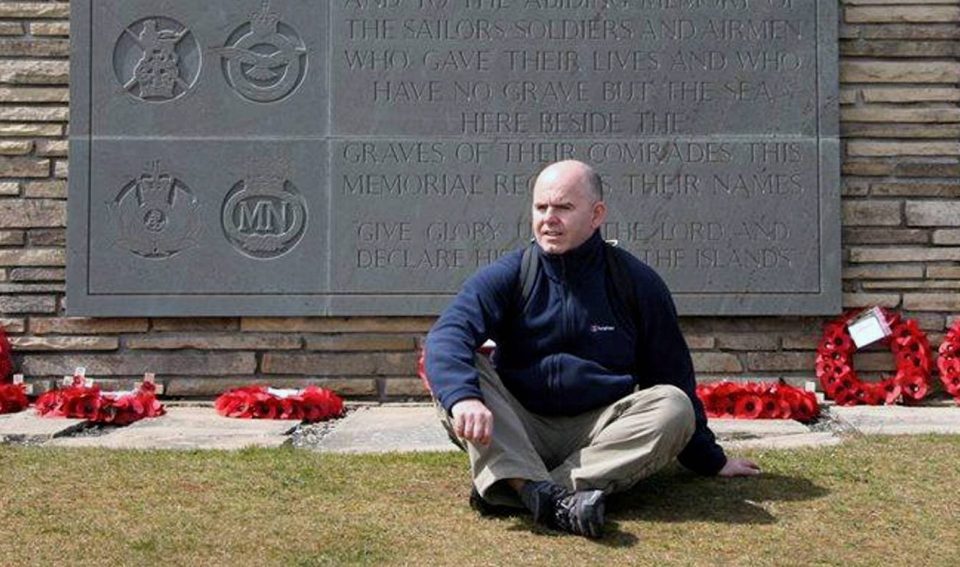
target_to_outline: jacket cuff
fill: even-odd
[[[483,396],[478,388],[466,387],[461,387],[448,392],[444,393],[440,402],[448,416],[451,415],[452,407],[460,401],[467,399],[477,399],[483,402],[484,400]]]
[[[678,456],[679,462],[688,469],[705,476],[714,476],[726,465],[727,458],[722,448],[712,439],[712,435],[705,435],[697,431]]]

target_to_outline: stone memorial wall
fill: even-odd
[[[321,183],[307,174],[311,168],[331,170],[322,154],[332,159],[331,144],[371,143],[378,149],[387,144],[386,159],[402,160],[401,174],[461,174],[463,198],[408,196],[431,221],[450,222],[467,214],[449,203],[465,203],[473,175],[520,175],[503,179],[511,191],[503,191],[494,202],[522,200],[525,180],[542,161],[572,145],[577,152],[597,141],[615,148],[626,136],[461,133],[460,112],[563,112],[566,109],[615,110],[615,104],[566,104],[579,90],[560,91],[558,84],[585,81],[585,97],[597,95],[595,80],[609,72],[596,69],[573,76],[545,70],[506,75],[502,72],[459,71],[460,66],[480,63],[466,59],[425,63],[411,55],[410,70],[356,72],[350,75],[358,86],[346,88],[327,79],[326,87],[310,90],[321,68],[310,49],[321,48],[320,28],[290,9],[324,2],[269,3],[281,16],[277,32],[296,39],[282,24],[292,27],[300,41],[286,44],[287,62],[294,69],[305,48],[306,62],[291,93],[277,103],[256,102],[236,88],[236,64],[268,81],[274,75],[254,70],[258,58],[246,63],[243,25],[263,6],[260,2],[231,2],[238,8],[219,14],[205,11],[195,20],[168,10],[181,3],[165,2],[123,4],[142,7],[142,13],[105,13],[98,16],[113,29],[93,37],[93,48],[101,50],[98,92],[110,94],[92,106],[69,99],[68,87],[87,76],[69,75],[70,44],[89,35],[91,17],[71,22],[70,3],[57,1],[0,2],[0,323],[10,332],[18,365],[30,381],[49,383],[80,365],[107,384],[128,386],[134,377],[149,369],[177,396],[212,395],[231,385],[268,382],[280,387],[319,383],[352,397],[390,399],[424,395],[414,370],[419,339],[434,319],[430,316],[67,317],[74,307],[65,285],[68,178],[70,207],[93,203],[84,191],[76,192],[77,177],[92,171],[82,149],[68,157],[67,136],[91,132],[124,113],[137,132],[100,131],[117,157],[112,171],[96,188],[96,222],[90,225],[120,259],[147,264],[167,261],[131,253],[130,247],[148,254],[184,243],[164,239],[126,240],[127,250],[118,247],[117,231],[109,232],[98,224],[110,220],[110,205],[128,206],[131,187],[168,185],[178,195],[179,208],[197,199],[206,221],[203,240],[171,258],[202,251],[212,263],[208,281],[226,280],[227,254],[253,265],[284,260],[302,246],[325,247],[323,240],[311,239],[319,218],[326,223],[331,210],[312,201],[331,179]],[[945,0],[845,0],[839,4],[842,305],[845,308],[883,304],[916,318],[935,344],[960,310],[960,8]],[[796,383],[812,377],[814,350],[824,316],[684,316],[681,320],[700,379],[783,377]],[[632,149],[631,160],[652,157],[637,172],[649,174],[632,201],[657,205],[646,210],[673,214],[669,206],[692,202],[679,174],[697,175],[701,197],[710,196],[712,176],[762,172],[806,175],[814,153],[802,153],[799,166],[793,149],[777,145],[757,155],[767,162],[751,169],[751,149],[721,139],[731,158],[708,169],[702,155],[696,163],[682,154]],[[299,94],[346,98],[354,105],[367,109],[342,116],[345,125],[394,121],[412,132],[372,141],[333,130],[317,136],[305,134],[307,128],[320,128],[302,116],[282,111],[266,118],[257,109],[292,103]],[[498,93],[491,88],[496,101],[460,106],[416,102],[418,95],[408,82],[405,96],[400,83],[390,83],[391,105],[372,98],[387,96],[386,87],[371,89],[376,76],[381,80],[427,82],[446,75],[446,86],[456,77],[502,85],[511,80],[558,87],[551,94],[543,87]],[[140,101],[136,95],[168,97],[168,90],[142,91],[139,81],[125,88],[144,54],[136,47],[147,22],[156,18],[157,31],[180,36],[177,49],[184,49],[171,92],[173,99]],[[412,157],[437,160],[430,145],[417,149],[409,143],[419,141],[454,143],[547,142],[546,146],[517,146],[510,169],[437,168],[434,163],[406,163]],[[336,195],[341,203],[368,203],[388,212],[403,199],[393,197],[384,159],[363,146],[355,153],[369,165],[355,174],[374,175],[365,193]],[[238,232],[224,231],[222,212],[242,191],[260,191],[270,178],[256,178],[256,159],[277,165],[279,174],[305,167],[270,197],[235,208]],[[282,219],[296,227],[298,204],[306,210],[304,229],[289,251],[273,259],[257,258],[275,244],[264,238],[258,249],[238,225],[268,227]],[[156,275],[144,270],[142,281],[130,276],[129,267],[109,262],[88,273],[99,286],[165,285]],[[489,65],[509,64],[507,50],[541,50],[533,40],[516,47],[505,39],[480,46],[476,40],[441,41],[442,50],[490,50],[498,54]],[[443,108],[454,117],[442,126],[449,139],[428,139],[416,132],[418,107]],[[193,108],[198,114],[179,119],[179,128],[215,124],[221,127],[216,140],[169,129],[158,108]],[[261,128],[266,122],[303,148],[300,152],[269,152],[274,139],[236,139],[245,129]],[[656,51],[719,51],[736,58],[733,45],[716,43],[698,48],[686,40],[653,42]],[[858,371],[888,370],[893,365],[888,352],[858,353]],[[316,267],[286,263],[283,281],[315,286]],[[356,50],[414,50],[404,39],[356,40]],[[754,126],[771,121],[760,101],[731,105]],[[591,39],[579,61],[592,65],[593,52],[634,51],[615,42]],[[394,238],[409,238],[405,246],[424,248],[424,219],[414,218],[407,235],[393,227]],[[794,73],[768,73],[775,90],[786,80],[798,93],[811,93],[812,85]],[[630,186],[613,182],[626,173],[626,165],[606,156],[600,170],[609,177],[611,192]],[[387,237],[384,228],[364,229],[363,236],[326,225],[326,236],[357,240]],[[796,101],[792,136],[812,135],[803,119],[816,113]],[[236,290],[244,281],[262,283],[267,277],[256,271],[213,284],[223,290]],[[683,248],[684,260],[703,243],[658,239],[664,250]],[[703,102],[695,107],[723,123],[729,113],[716,110],[725,98]],[[629,225],[616,227],[622,244],[641,254],[645,240],[631,240]],[[678,272],[669,267],[676,254],[665,252],[651,260],[668,279]],[[691,20],[686,16],[667,17],[692,3],[664,2],[657,19]],[[362,287],[380,285],[404,270],[351,280]],[[760,200],[738,187],[730,195],[737,207]],[[802,180],[804,195],[813,199],[832,189]],[[715,138],[719,131],[686,131],[665,138]],[[805,10],[794,19],[822,30],[824,23]],[[449,19],[441,9],[396,18]],[[757,280],[765,285],[808,287],[809,281]],[[145,228],[167,225],[155,214],[138,218]],[[798,206],[799,216],[811,213],[807,199],[782,199]],[[677,97],[706,97],[707,86],[690,88]],[[643,87],[627,88],[608,96],[641,97]],[[489,4],[483,13],[487,19],[516,19],[515,13],[498,16]],[[307,142],[327,142],[328,154],[312,152]],[[715,82],[722,76],[716,69],[693,74]],[[284,163],[273,159],[278,154],[310,157]],[[808,224],[801,238],[792,227],[791,237],[805,239],[816,233]],[[226,108],[245,108],[245,113],[227,119]],[[533,131],[541,128],[539,115],[526,119]],[[326,45],[351,30],[335,28]],[[401,60],[371,59],[376,65],[403,64]],[[814,49],[811,44],[794,43],[789,51]],[[476,186],[492,193],[492,176]],[[751,3],[756,10],[774,10],[778,5]],[[122,299],[145,309],[142,296]],[[71,265],[86,256],[76,256],[71,234]],[[633,66],[633,55],[611,64]],[[347,218],[332,217],[338,227],[349,226]],[[345,19],[345,4],[330,4]],[[604,30],[551,33],[605,34]],[[691,289],[679,289],[681,306]],[[377,33],[377,24],[355,33]],[[730,207],[722,218],[742,213]],[[652,65],[638,54],[636,64]],[[554,40],[561,52],[567,40]],[[343,209],[344,215],[356,213],[357,207]],[[446,145],[437,149],[449,160]],[[305,115],[326,119],[320,111]],[[608,10],[602,19],[617,19]],[[682,122],[702,127],[705,121]],[[687,233],[705,235],[709,228]],[[479,235],[490,229],[468,229]],[[686,37],[679,23],[677,37]],[[223,148],[244,147],[243,153]]]
[[[531,180],[545,163],[572,158],[592,163],[603,175],[611,214],[602,231],[662,273],[685,314],[818,314],[836,312],[840,302],[836,4],[817,0],[435,0],[233,1],[220,3],[79,0],[73,3],[72,156],[68,291],[71,315],[430,315],[438,313],[469,274],[528,241]]]

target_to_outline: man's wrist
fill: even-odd
[[[479,403],[484,404],[484,400],[479,397],[471,395],[467,395],[457,399],[451,403],[447,412],[448,416],[452,417],[453,412],[457,405],[465,402],[474,401],[481,402]]]

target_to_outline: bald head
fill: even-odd
[[[555,183],[558,179],[568,183],[572,183],[586,189],[588,198],[595,202],[603,200],[602,180],[599,175],[592,167],[585,163],[577,160],[567,160],[553,163],[544,168],[538,176],[535,186],[543,182]]]
[[[598,229],[605,219],[606,207],[602,200],[602,189],[599,175],[587,164],[573,160],[554,163],[542,170],[534,185],[532,209],[532,229],[537,242],[547,254],[563,254],[580,246]]]

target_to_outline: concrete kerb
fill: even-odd
[[[452,444],[437,417],[436,410],[432,404],[405,405],[403,406],[386,405],[359,407],[337,424],[330,433],[322,439],[316,449],[323,452],[340,453],[371,453],[392,452],[445,451],[459,450]]]
[[[287,442],[289,433],[299,424],[299,420],[262,420],[234,419],[222,417],[210,408],[194,407],[168,407],[166,415],[156,418],[142,420],[99,436],[60,437],[49,441],[46,445],[69,447],[96,447],[122,449],[210,449],[229,450],[250,447],[278,447]]]
[[[0,416],[0,443],[37,444],[65,447],[97,447],[127,449],[237,449],[251,446],[276,447],[293,442],[290,434],[308,428],[323,429],[322,434],[296,446],[327,453],[374,453],[430,451],[456,451],[439,422],[434,405],[423,403],[348,403],[348,414],[340,420],[301,427],[298,421],[233,419],[218,416],[210,404],[191,403],[167,403],[167,416],[141,421],[126,427],[108,428],[97,435],[84,434],[89,425],[80,420],[40,418],[31,410]],[[827,403],[822,420],[809,426],[795,421],[714,419],[710,423],[721,444],[730,449],[764,448],[781,449],[835,445],[851,434],[912,434],[933,433],[960,434],[960,408],[944,405],[915,407],[893,406],[870,406],[838,407]]]
[[[78,419],[46,419],[38,418],[32,408],[27,410],[16,413],[0,415],[0,444],[12,443],[21,444],[38,444],[47,442],[56,437],[70,434],[84,427],[86,421]]]
[[[832,407],[832,412],[841,420],[859,432],[866,435],[901,435],[934,433],[939,434],[960,434],[960,409],[951,403],[950,406],[869,406]]]

